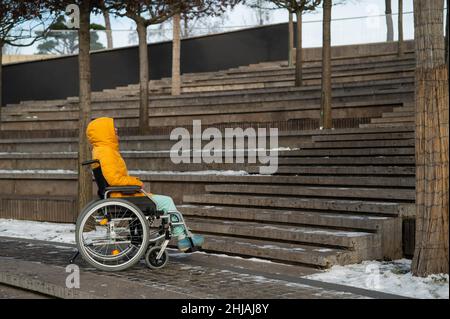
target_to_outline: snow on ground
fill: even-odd
[[[75,224],[66,224],[42,222],[5,219],[0,219],[0,236],[20,238],[40,240],[74,244],[75,242]]]
[[[307,276],[305,278],[317,280],[351,286],[367,289],[380,291],[409,297],[425,299],[449,299],[449,275],[432,275],[426,278],[413,277],[411,273],[411,260],[403,259],[390,262],[367,261],[357,264],[342,266],[334,266],[327,271],[320,273]]]

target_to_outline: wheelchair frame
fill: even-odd
[[[143,193],[145,197],[149,199],[154,204],[155,210],[150,210],[150,214],[145,214],[139,206],[131,201],[127,200],[127,197],[116,198],[122,201],[128,202],[137,208],[145,219],[153,223],[155,219],[161,219],[161,224],[158,231],[159,235],[154,238],[149,238],[147,242],[143,243],[145,246],[146,263],[149,268],[162,268],[167,263],[168,255],[166,250],[172,236],[171,231],[171,227],[178,226],[183,226],[186,232],[186,236],[191,242],[191,248],[186,252],[192,252],[197,250],[192,241],[192,234],[187,227],[182,214],[177,211],[168,211],[166,215],[163,211],[156,210],[157,205],[152,199],[150,194],[138,186],[109,186],[101,173],[101,169],[99,160],[90,160],[82,163],[82,166],[98,163],[100,170],[96,171],[93,168],[93,175],[98,187],[98,194],[100,199],[93,201],[84,207],[80,217],[84,215],[84,212],[88,209],[92,209],[96,202],[113,198],[108,197],[110,193],[118,192],[124,195],[133,195],[137,193]],[[158,263],[165,253],[165,260],[161,266],[156,266],[149,261],[149,256],[151,249],[160,249],[155,259]],[[81,252],[78,250],[71,258],[69,262],[72,264]],[[174,214],[179,222],[172,222],[172,215]],[[93,267],[100,268],[95,265],[88,261]],[[76,233],[77,242],[80,234]],[[79,221],[79,219],[77,222],[77,230]],[[147,232],[150,228],[148,226]],[[130,267],[135,264],[133,263]]]

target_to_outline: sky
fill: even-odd
[[[340,4],[334,5],[332,11],[332,45],[339,45],[374,42],[382,42],[386,40],[386,25],[384,13],[385,7],[385,0],[340,0]],[[223,32],[257,26],[258,20],[254,9],[240,5],[226,13],[226,18],[218,22],[214,32]],[[320,47],[322,40],[322,11],[320,7],[316,12],[303,14],[303,47]],[[117,18],[111,15],[114,47],[137,45],[137,39],[134,22],[127,18]],[[414,31],[413,24],[413,0],[403,0],[404,14],[404,39],[412,39]],[[171,20],[162,25],[162,31],[156,31],[155,28],[161,28],[161,26],[153,26],[149,28],[149,42],[157,42],[171,39]],[[284,23],[288,21],[288,15],[285,9],[269,10],[269,19],[264,24]],[[394,39],[397,39],[397,24],[398,0],[392,0],[392,4],[394,31]],[[91,19],[93,23],[104,24],[103,15],[93,15]],[[32,54],[36,51],[35,46],[21,49],[19,54]],[[203,34],[209,31],[198,24],[197,34]],[[100,37],[101,41],[106,44],[106,37],[102,31]]]
[[[332,17],[332,40],[332,45],[385,41],[386,35],[386,30],[384,12],[385,0],[346,0],[337,5],[333,6]],[[240,5],[226,13],[227,18],[224,22],[220,31],[224,32],[232,30],[255,26],[259,23],[254,9]],[[315,13],[306,13],[303,18],[304,28],[303,35],[304,47],[316,47],[321,46],[322,36],[322,11],[320,7]],[[134,28],[134,22],[126,18],[112,18],[112,29],[118,30],[114,34],[116,39],[117,45],[127,45],[128,36],[132,31],[129,30]],[[413,22],[412,13],[406,14],[412,12],[413,4],[413,0],[404,0],[404,31],[406,40],[413,38]],[[270,10],[270,19],[267,24],[284,23],[288,21],[288,15],[285,9],[280,9],[276,10]],[[392,0],[392,7],[395,33],[397,24],[398,1]],[[171,30],[170,21],[164,25],[167,37],[170,38],[171,34]],[[99,23],[103,24],[103,16],[97,16],[92,18]],[[156,35],[154,41],[150,38],[151,42],[160,40]],[[356,18],[349,20],[340,20],[338,19]]]

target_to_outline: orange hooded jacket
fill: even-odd
[[[99,160],[103,175],[107,182],[111,186],[143,186],[143,182],[139,180],[139,178],[128,175],[128,171],[125,162],[121,156],[119,150],[119,143],[115,132],[114,121],[112,118],[102,117],[94,120],[89,123],[86,133],[89,141],[92,146],[92,158]],[[121,193],[112,193],[110,197],[122,197]],[[143,196],[143,193],[138,193],[134,196]]]

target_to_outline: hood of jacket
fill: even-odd
[[[117,137],[115,131],[114,122],[113,118],[105,117],[101,117],[103,118],[98,118],[90,122],[88,126],[86,131],[87,137],[90,143],[94,147],[99,147],[103,146],[110,147],[114,149],[119,149],[119,145]]]

